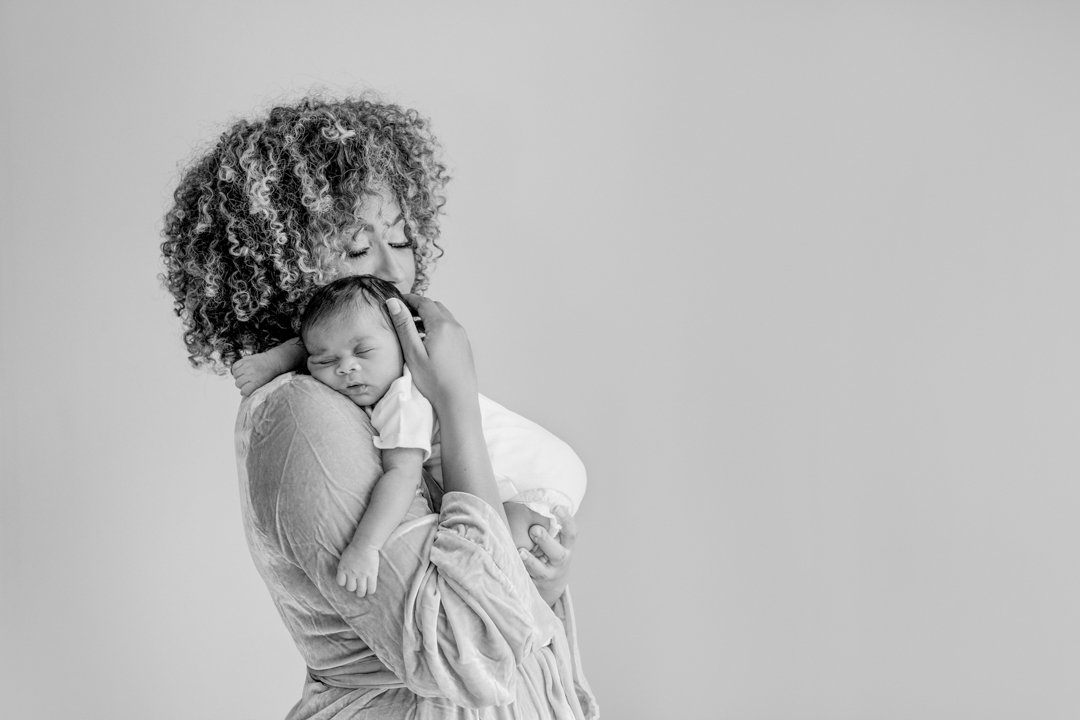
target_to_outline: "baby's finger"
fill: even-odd
[[[555,574],[554,569],[540,559],[536,557],[528,551],[521,549],[519,555],[527,571],[532,578],[540,580],[549,580],[553,578]]]
[[[547,556],[548,562],[552,565],[560,565],[565,561],[569,554],[569,550],[552,537],[544,527],[540,525],[534,525],[530,527],[530,536],[542,552]]]
[[[426,358],[426,352],[413,319],[404,303],[396,298],[391,298],[385,303],[393,321],[402,349],[406,362],[415,364],[419,358]],[[423,312],[420,317],[424,317]]]
[[[355,592],[357,589],[357,582],[355,577],[349,576],[347,581],[346,588],[349,592]]]
[[[345,587],[347,582],[347,577],[345,571],[339,571],[337,575],[337,582],[339,586]]]

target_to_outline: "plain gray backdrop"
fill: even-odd
[[[231,437],[238,397],[230,379],[190,370],[168,298],[157,282],[161,220],[182,165],[234,120],[314,88],[338,95],[372,88],[431,117],[453,173],[444,228],[445,255],[430,288],[471,331],[484,392],[568,439],[591,471],[573,577],[585,664],[606,718],[919,718],[1074,718],[1080,715],[1080,514],[1078,270],[1080,263],[1080,5],[1062,2],[606,2],[8,2],[0,4],[0,234],[0,346],[3,368],[0,528],[0,686],[7,718],[282,718],[301,691],[304,668],[252,565],[242,536]]]

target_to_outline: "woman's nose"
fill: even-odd
[[[392,251],[389,246],[383,246],[377,255],[375,267],[373,269],[373,274],[380,279],[385,280],[393,284],[399,283],[406,279],[406,268],[404,264],[404,259],[396,256]],[[411,253],[407,260],[412,261]]]

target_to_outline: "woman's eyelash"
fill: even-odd
[[[389,247],[396,249],[410,249],[416,246],[412,240],[407,240],[400,243],[391,243]],[[370,248],[365,248],[357,250],[350,250],[346,252],[347,257],[356,258],[363,257],[369,252]]]

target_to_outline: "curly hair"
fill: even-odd
[[[309,97],[293,105],[273,108],[265,119],[237,122],[219,137],[217,144],[184,172],[164,221],[162,251],[166,268],[160,279],[174,298],[174,308],[183,325],[183,337],[192,365],[223,371],[244,354],[263,351],[295,336],[295,319],[311,289],[328,281],[347,251],[339,238],[341,231],[356,224],[363,197],[388,187],[400,204],[416,265],[415,292],[426,290],[430,271],[443,250],[438,246],[440,213],[445,201],[444,188],[449,178],[427,120],[415,111],[367,97],[331,101]]]

